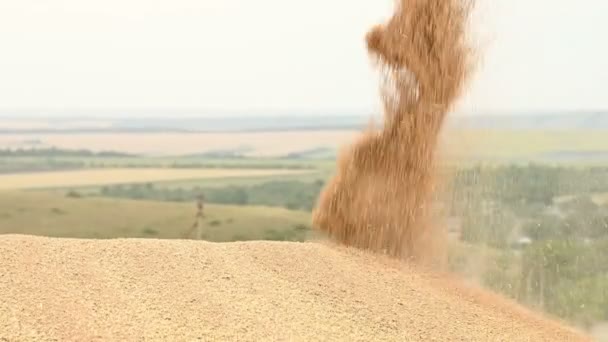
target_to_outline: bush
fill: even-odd
[[[84,196],[78,192],[74,190],[71,190],[66,193],[66,197],[71,198],[81,198]]]
[[[50,209],[51,213],[52,213],[56,215],[62,215],[66,214],[66,211],[63,210],[58,208],[52,208]]]
[[[153,236],[159,235],[158,234],[159,232],[155,229],[151,228],[146,228],[142,231],[144,235]]]
[[[264,236],[262,237],[266,240],[275,241],[284,241],[286,240],[286,236],[273,229],[269,229],[264,232]]]
[[[246,241],[250,240],[249,238],[242,234],[238,233],[234,235],[233,235],[231,239],[231,241]]]
[[[304,224],[297,224],[294,226],[294,230],[299,231],[306,231],[311,230],[309,229],[311,228]]]
[[[209,222],[209,226],[214,227],[219,226],[223,223],[219,220],[213,220]]]

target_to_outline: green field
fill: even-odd
[[[196,211],[194,204],[90,198],[74,198],[38,192],[0,192],[0,234],[26,234],[57,237],[86,238],[116,238],[120,237],[137,238],[185,238],[194,222]],[[204,221],[204,238],[211,241],[260,240],[303,240],[310,235],[310,214],[302,211],[292,211],[280,208],[246,206],[210,205],[205,208],[206,217]]]

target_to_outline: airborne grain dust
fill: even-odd
[[[313,225],[344,245],[386,253],[396,257],[436,262],[445,258],[445,235],[432,223],[431,202],[435,185],[435,151],[443,121],[461,92],[470,70],[472,58],[465,40],[466,24],[473,2],[464,0],[399,0],[392,18],[385,24],[373,28],[366,37],[369,52],[378,62],[385,74],[382,96],[385,120],[383,128],[378,131],[370,131],[340,156],[336,175],[322,192],[313,216]]]

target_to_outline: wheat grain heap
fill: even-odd
[[[492,294],[465,288],[450,279],[420,270],[413,265],[352,248],[343,248],[316,243],[261,242],[227,243],[169,240],[82,240],[0,235],[0,341],[514,341],[587,341],[591,340],[564,325],[547,320]]]
[[[461,92],[471,68],[471,54],[465,40],[466,23],[471,7],[471,1],[455,0],[399,0],[393,16],[387,24],[375,27],[366,37],[369,52],[379,63],[386,76],[382,91],[385,117],[384,127],[379,131],[371,130],[340,156],[337,174],[322,192],[313,216],[313,225],[343,244],[387,253],[392,256],[435,262],[445,259],[444,236],[433,223],[430,211],[434,185],[434,160],[438,137],[444,119]]]

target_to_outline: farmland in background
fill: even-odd
[[[205,196],[204,238],[213,241],[270,240],[304,241],[311,238],[310,214],[318,193],[332,173],[337,149],[352,138],[355,129],[336,129],[265,133],[257,132],[170,133],[60,133],[10,132],[0,136],[0,229],[6,233],[87,238],[143,237],[148,238],[187,238],[196,214],[195,198]],[[451,236],[450,267],[470,280],[491,288],[532,307],[590,329],[608,320],[608,208],[608,131],[587,126],[548,128],[528,127],[508,128],[488,124],[483,127],[466,127],[445,132],[443,149],[454,183],[438,198],[447,219],[445,225]],[[204,144],[204,138],[222,135],[214,144]]]

